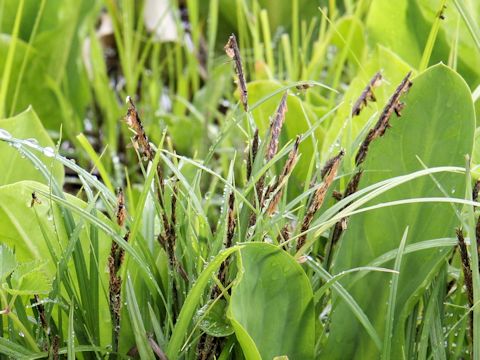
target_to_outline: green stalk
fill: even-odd
[[[455,37],[454,37],[450,46],[450,50],[448,62],[448,66],[452,68],[452,69],[456,71],[457,69],[458,50],[459,38],[460,22],[460,18],[458,18],[457,21],[455,33]],[[475,98],[474,101],[475,103]]]
[[[331,85],[332,88],[338,88],[340,81],[342,73],[344,70],[344,65],[347,59],[348,54],[352,51],[350,48],[353,37],[355,27],[351,26],[349,30],[345,44],[345,45],[339,57],[339,59],[336,63],[334,68],[334,74],[333,79]],[[363,7],[364,0],[359,0],[354,16],[359,19],[361,14],[361,10]],[[329,102],[330,106],[328,107],[332,107],[335,101],[335,94],[331,93],[329,98]]]
[[[121,59],[123,71],[126,81],[126,88],[128,94],[135,94],[136,84],[133,83],[132,75],[134,74],[134,66],[133,66],[135,57],[134,50],[134,19],[135,13],[134,8],[134,4],[132,0],[122,0],[122,14],[123,36],[124,55]]]
[[[297,75],[301,72],[298,71],[299,57],[299,19],[299,7],[298,0],[292,0],[292,37],[293,59],[293,68]],[[296,77],[290,80],[297,80]]]
[[[40,351],[35,341],[35,340],[23,324],[13,312],[9,312],[8,316],[23,334],[27,342],[28,342],[32,349],[38,352]]]
[[[273,54],[272,42],[269,23],[268,18],[268,13],[264,8],[260,13],[260,19],[262,30],[265,50],[266,60],[268,66],[270,71],[270,77],[273,77],[275,74],[275,64]]]
[[[13,311],[9,310],[10,311],[4,312],[5,313],[0,312],[0,316],[6,314],[18,328],[24,335],[25,338],[31,347],[33,349],[37,352],[41,351],[40,350],[37,345],[35,339],[34,339],[26,328]],[[0,291],[0,297],[5,305],[7,306],[8,305],[8,301],[5,295],[4,291]]]
[[[465,23],[471,35],[478,50],[480,51],[480,29],[478,25],[472,17],[464,2],[465,1],[454,0],[455,5],[457,9]]]
[[[264,60],[263,49],[260,43],[259,26],[257,25],[258,19],[259,6],[257,1],[253,1],[252,14],[250,17],[251,20],[248,23],[252,37],[254,58],[254,63],[261,62]],[[245,12],[248,13],[248,9],[245,9]]]
[[[70,305],[69,318],[68,326],[67,343],[67,359],[70,360],[75,360],[75,341],[74,320],[74,309],[75,307],[73,303]]]
[[[208,74],[210,75],[213,65],[213,61],[215,54],[215,43],[217,34],[218,20],[218,15],[219,7],[218,0],[211,0],[209,4],[209,10],[208,33],[208,55],[207,62]]]
[[[425,46],[423,54],[418,68],[419,72],[424,71],[428,66],[433,49],[438,33],[440,26],[442,20],[439,15],[443,10],[445,6],[446,0],[443,0],[440,5],[439,9],[431,28],[427,42]]]
[[[467,206],[468,226],[468,232],[470,240],[470,248],[471,262],[473,289],[473,303],[476,304],[480,299],[480,279],[478,259],[478,250],[476,238],[476,227],[474,210],[474,206]],[[473,359],[480,359],[480,307],[475,306],[473,310]],[[471,181],[472,181],[470,169],[470,159],[467,155],[466,168],[466,192],[465,199],[472,201],[472,190]]]
[[[9,116],[13,116],[15,110],[20,88],[22,81],[23,77],[32,47],[33,40],[35,39],[39,24],[46,4],[46,0],[42,0],[38,11],[32,31],[30,36],[29,41],[24,58],[23,58],[16,85],[13,98]]]
[[[282,46],[285,62],[285,66],[287,74],[288,79],[293,79],[294,75],[294,73],[293,75],[294,67],[292,55],[292,51],[290,43],[290,39],[288,34],[283,34],[281,38]]]
[[[14,59],[15,50],[18,39],[19,30],[24,6],[24,0],[20,0],[17,10],[15,21],[11,38],[11,41],[8,52],[3,73],[0,91],[0,118],[4,118],[6,115],[6,109],[5,109],[9,83],[13,65]]]
[[[386,324],[384,334],[382,353],[382,360],[389,360],[391,357],[391,349],[393,332],[394,326],[395,308],[396,304],[398,287],[400,270],[407,238],[408,232],[408,226],[405,230],[399,246],[393,270],[397,272],[392,274],[392,281],[390,287],[390,292],[389,296],[387,309]]]
[[[92,146],[88,141],[88,140],[83,133],[76,136],[77,140],[89,156],[92,161],[94,165],[98,170],[101,177],[108,189],[114,194],[114,188],[110,179],[109,175],[102,162],[100,158],[95,151]]]

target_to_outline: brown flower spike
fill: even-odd
[[[299,250],[305,243],[307,235],[306,232],[309,228],[315,214],[320,208],[325,198],[327,191],[333,182],[336,175],[342,159],[345,153],[343,149],[337,155],[327,162],[321,172],[323,175],[323,181],[318,188],[315,193],[305,216],[302,225],[301,232],[304,234],[299,237],[297,244],[297,250]]]
[[[280,134],[285,118],[286,113],[288,109],[287,106],[287,97],[289,93],[285,92],[279,104],[273,119],[270,124],[270,141],[268,145],[266,156],[266,160],[269,161],[274,157],[277,152]]]
[[[117,224],[122,227],[123,227],[124,224],[127,216],[125,204],[125,200],[124,195],[122,188],[119,187],[117,190],[117,214],[116,212]]]
[[[150,145],[149,141],[142,124],[141,120],[131,97],[128,95],[126,101],[128,105],[127,116],[126,114],[125,120],[128,125],[133,131],[135,134],[133,140],[134,146],[142,156],[144,160],[152,161],[154,156],[154,152]]]
[[[298,159],[298,149],[301,137],[297,136],[294,146],[286,162],[278,179],[268,192],[273,195],[272,199],[271,199],[267,209],[267,214],[272,215],[275,211],[281,198],[283,191],[285,185],[289,176],[293,170],[295,166]]]
[[[389,120],[394,111],[399,118],[404,105],[404,104],[400,102],[400,97],[409,90],[413,83],[409,79],[411,75],[410,71],[404,78],[388,102],[375,126],[370,130],[367,136],[361,145],[355,159],[355,164],[358,166],[363,163],[366,157],[370,143],[377,138],[383,136],[386,131],[386,129],[390,127]]]
[[[381,84],[382,76],[381,72],[377,72],[372,78],[367,85],[353,106],[351,116],[358,116],[363,108],[368,105],[368,101],[376,102],[376,98],[373,92],[373,89]]]
[[[239,89],[241,101],[245,111],[248,111],[248,95],[245,76],[244,73],[239,49],[236,38],[234,34],[232,34],[224,48],[226,53],[228,57],[232,59],[234,62],[235,71],[237,75],[237,84]]]
[[[259,131],[260,130],[256,129],[252,140],[251,147],[248,152],[247,163],[247,180],[249,180],[252,172],[254,161],[255,163],[256,156],[258,151],[259,141]]]

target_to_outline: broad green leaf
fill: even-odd
[[[47,293],[51,290],[52,276],[49,276],[45,270],[46,261],[33,261],[20,264],[15,270],[12,276],[11,282],[13,287],[4,289],[11,294],[22,295],[49,294]]]
[[[367,28],[369,35],[370,44],[381,44],[391,49],[408,62],[411,66],[416,67],[420,62],[424,46],[427,40],[430,28],[428,22],[422,15],[420,7],[417,1],[403,0],[392,2],[388,2],[380,0],[374,0],[371,5],[367,20]]]
[[[58,111],[57,104],[53,94],[46,86],[47,77],[45,65],[38,58],[38,52],[30,45],[24,42],[20,39],[17,39],[13,61],[13,65],[8,86],[6,97],[5,111],[7,116],[10,114],[16,114],[24,110],[31,105],[33,106],[43,120],[46,127],[53,127],[58,131],[59,126]],[[6,64],[7,53],[12,40],[10,36],[4,34],[0,34],[0,69],[4,68]],[[29,49],[29,59],[21,80],[19,72],[24,59],[27,55]],[[18,93],[18,97],[14,103],[15,92],[17,85],[19,86]],[[0,78],[3,74],[0,70]]]
[[[287,253],[272,245],[261,243],[252,243],[246,245],[240,250],[239,273],[232,291],[229,314],[237,337],[247,358],[254,358],[271,359],[277,356],[287,356],[291,359],[313,359],[314,338],[315,328],[314,321],[313,292],[307,276],[299,264]]]
[[[83,29],[84,22],[94,13],[95,5],[95,0],[25,0],[24,12],[21,20],[20,33],[15,53],[7,100],[7,114],[15,114],[32,104],[44,122],[45,127],[58,131],[60,125],[64,124],[64,131],[82,125],[77,119],[82,119],[91,96],[89,90],[84,63],[81,59],[81,52],[86,33]],[[3,69],[3,64],[10,40],[10,35],[18,6],[18,0],[4,0],[1,5],[0,18],[0,23],[2,35],[0,39],[0,69]],[[49,80],[56,83],[57,87],[62,86],[61,92],[55,94],[55,89],[47,85]],[[35,36],[31,37],[36,20],[38,24]],[[24,62],[26,63],[25,72],[21,74]],[[18,96],[15,102],[12,101],[16,92]],[[27,47],[31,48],[27,57]],[[65,106],[59,106],[62,101]],[[68,117],[69,122],[63,120]]]
[[[233,330],[232,326],[226,316],[227,307],[227,303],[224,299],[220,299],[215,302],[210,301],[199,310],[196,315],[196,319],[200,321],[199,325],[200,329],[209,335],[216,337],[225,337],[229,335],[233,334],[234,330]]]
[[[13,272],[17,265],[14,253],[13,252],[10,248],[4,245],[0,245],[0,281],[6,280],[4,279]]]
[[[418,68],[432,25],[438,14],[440,1],[434,0],[419,1],[415,0],[402,0],[394,1],[374,0],[369,9],[367,24],[368,39],[372,45],[380,44],[389,48],[415,68]],[[449,59],[451,45],[456,37],[457,25],[459,32],[458,55],[457,62],[458,70],[470,85],[478,85],[480,60],[477,50],[465,24],[460,19],[453,3],[448,5],[444,12],[445,19],[441,22],[440,29],[434,46],[430,64],[436,63],[440,61],[447,63]],[[479,4],[468,1],[469,9],[474,13],[478,14],[480,10]]]
[[[8,145],[4,142],[0,142],[0,152],[2,155],[0,158],[0,167],[2,170],[0,173],[0,185],[4,185],[23,180],[33,180],[46,183],[46,181],[42,174],[33,166],[29,160],[24,158],[20,151]],[[11,118],[0,120],[0,128],[6,131],[16,138],[23,139],[31,139],[32,142],[38,143],[43,147],[47,147],[54,148],[54,144],[47,133],[37,115],[32,108],[28,108],[27,110],[16,116]],[[39,157],[47,167],[52,169],[52,175],[59,184],[63,184],[64,172],[63,167],[59,162],[53,161],[51,156],[40,155]],[[24,200],[31,202],[31,193],[30,200],[26,199]]]
[[[62,92],[63,99],[58,98],[57,102],[65,101],[69,108],[67,112],[62,108],[62,114],[64,118],[68,116],[71,122],[73,122],[72,116],[79,120],[83,120],[86,107],[91,99],[85,67],[83,61],[79,61],[81,57],[81,52],[87,33],[82,29],[84,22],[88,20],[94,8],[95,0],[49,0],[49,7],[47,7],[45,16],[57,16],[57,22],[47,30],[41,32],[36,38],[32,45],[39,51],[39,58],[46,67],[49,78],[53,79],[58,85],[63,85]],[[72,124],[57,120],[54,126],[58,128],[59,124],[63,123],[66,129],[70,128]],[[81,130],[82,124],[78,121],[76,130]],[[69,134],[72,136],[77,134]]]
[[[205,136],[202,131],[205,131],[201,122],[194,116],[190,115],[189,117],[183,116],[176,116],[166,117],[169,131],[172,135],[176,146],[181,153],[186,154],[194,154],[198,151],[199,145],[203,139],[202,137]],[[159,124],[154,124],[150,127],[155,133],[162,134]]]
[[[475,117],[470,91],[460,76],[446,66],[440,64],[428,69],[413,80],[413,86],[402,100],[406,105],[401,118],[392,115],[391,127],[383,137],[372,142],[364,167],[365,171],[360,184],[361,188],[388,178],[422,169],[420,160],[429,167],[444,165],[463,166],[466,154],[471,154],[473,144]],[[378,209],[356,215],[351,218],[334,260],[333,273],[368,264],[374,259],[399,247],[399,242],[406,227],[409,227],[408,245],[429,239],[453,237],[458,221],[452,204],[417,203],[409,205]],[[403,344],[405,320],[414,304],[437,272],[450,248],[404,253],[401,272],[399,276],[393,323],[393,338],[391,358],[399,358]],[[335,297],[331,328],[328,343],[323,355],[324,359],[363,359],[378,358],[381,350],[376,347],[344,302]],[[364,311],[380,334],[384,333],[388,303],[390,276],[378,273],[369,273],[347,289]],[[404,184],[380,196],[366,205],[371,205],[399,199],[437,196],[445,197],[432,178],[424,177]],[[449,196],[463,196],[465,184],[464,176],[457,174],[444,174],[434,176]],[[348,276],[341,282],[347,286],[352,277]]]

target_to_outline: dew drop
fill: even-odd
[[[50,147],[47,147],[43,148],[43,154],[48,157],[53,157],[55,154],[54,150]]]
[[[0,139],[4,140],[11,139],[12,137],[12,136],[9,132],[4,129],[0,129]]]
[[[38,142],[35,138],[30,138],[25,140],[25,144],[27,145],[35,148],[38,147],[39,143]]]

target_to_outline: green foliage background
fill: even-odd
[[[0,359],[74,358],[249,359],[477,359],[480,355],[480,282],[477,240],[478,215],[475,191],[480,152],[476,139],[480,91],[480,3],[472,0],[265,1],[261,0],[161,1],[169,6],[158,25],[171,16],[176,39],[163,43],[146,25],[145,0],[0,0],[0,273]],[[401,99],[405,109],[391,116],[386,134],[371,141],[365,163],[354,164],[358,149],[409,70],[413,86]],[[153,149],[151,158],[143,159],[137,138],[123,121],[126,96],[132,96]],[[235,83],[237,75],[223,49],[232,32],[237,36],[248,92],[249,109],[244,112]],[[112,287],[115,246],[123,254],[117,262],[119,328],[115,328]],[[342,149],[343,159],[330,185],[320,170]],[[321,186],[326,186],[325,198],[306,230],[301,226]],[[287,109],[283,129],[273,129],[271,122],[285,92]],[[352,115],[352,106],[366,90],[375,95],[357,116]],[[340,199],[355,172],[363,171],[357,192]],[[264,157],[274,130],[279,130],[278,150],[271,159]],[[126,219],[120,222],[116,187],[124,188]],[[457,228],[466,235],[467,257],[458,251]],[[346,225],[338,244],[333,244],[332,233],[336,223]],[[365,88],[374,74],[381,70],[383,81],[379,86]],[[273,212],[267,210],[271,190],[281,197]],[[283,170],[289,156],[298,160],[293,170]],[[255,130],[260,136],[257,157],[252,151]],[[262,183],[267,191],[264,201],[259,190]],[[298,155],[293,141],[300,135]],[[247,176],[246,161],[251,163],[251,176]],[[305,246],[295,246],[305,236]]]

